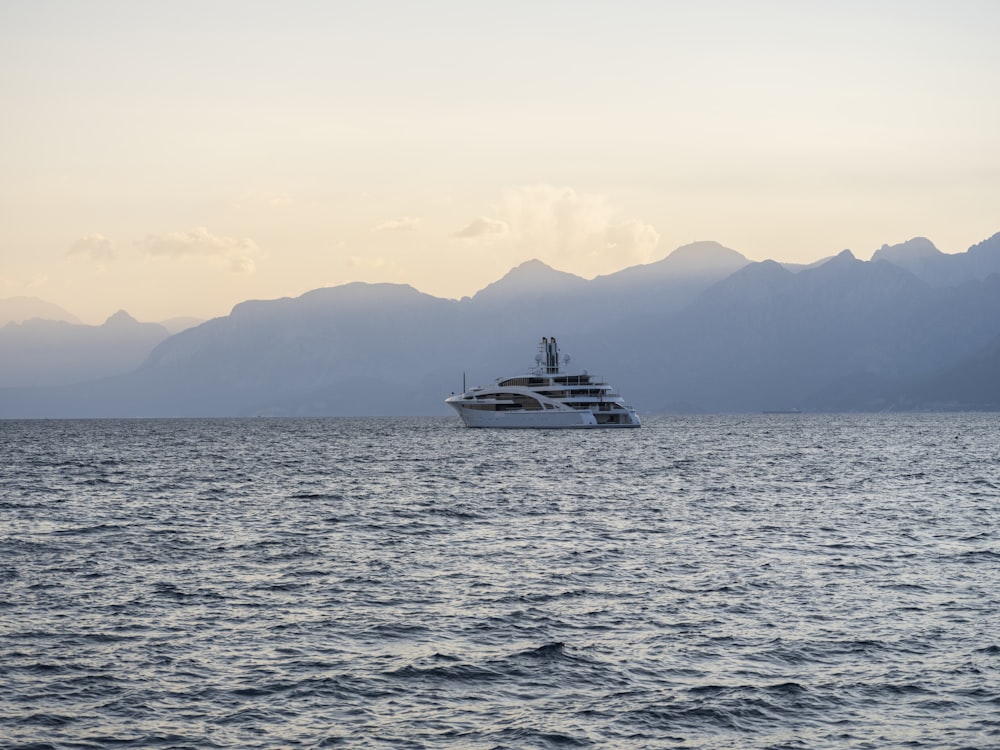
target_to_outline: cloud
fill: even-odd
[[[235,273],[243,273],[250,274],[255,272],[256,268],[256,264],[254,260],[247,256],[237,256],[229,260],[229,270]]]
[[[148,235],[139,244],[150,255],[177,257],[188,255],[204,256],[229,255],[235,252],[256,252],[258,248],[252,240],[245,238],[239,239],[212,235],[204,226],[191,230]]]
[[[508,225],[503,221],[488,218],[480,216],[475,219],[462,229],[454,233],[453,237],[464,239],[493,239],[504,236],[508,233],[509,229]]]
[[[522,256],[539,258],[582,274],[608,273],[627,266],[653,261],[660,235],[652,226],[639,220],[619,217],[620,211],[603,196],[578,193],[570,188],[542,184],[514,188],[504,191],[494,211],[495,218],[479,217],[453,236],[462,238],[477,239],[488,237],[509,245]]]
[[[151,234],[135,244],[149,256],[179,259],[186,258],[204,259],[238,273],[252,273],[256,266],[253,256],[260,254],[260,250],[254,241],[248,238],[234,238],[214,235],[202,226],[193,230]]]
[[[420,218],[408,217],[400,217],[388,220],[374,227],[372,231],[412,231],[416,229],[420,222]]]
[[[92,261],[103,262],[115,259],[116,255],[113,241],[105,235],[98,233],[93,233],[80,238],[73,243],[67,252],[67,255],[85,258]]]
[[[660,235],[651,225],[632,219],[608,227],[606,233],[607,247],[609,251],[620,250],[628,254],[637,256],[646,259],[650,258],[659,242]]]

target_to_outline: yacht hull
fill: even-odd
[[[640,420],[634,412],[609,415],[602,415],[602,419],[612,419],[616,421],[598,421],[598,417],[590,411],[520,411],[516,410],[504,411],[487,411],[468,408],[459,403],[450,403],[456,410],[467,427],[529,429],[557,429],[616,428],[641,427]]]

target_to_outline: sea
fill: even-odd
[[[774,415],[647,417],[639,430],[551,431],[465,429],[456,418],[193,419],[0,422],[0,746],[6,749],[81,748],[686,748],[1000,748],[1000,414]]]

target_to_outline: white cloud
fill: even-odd
[[[238,239],[213,235],[204,226],[191,230],[148,235],[139,244],[150,255],[178,257],[188,255],[207,256],[232,254],[234,250],[240,252],[257,252],[257,246],[253,241],[247,238]]]
[[[255,272],[256,268],[256,264],[254,260],[247,256],[238,256],[230,259],[229,264],[229,270],[235,273],[243,273],[250,274]]]
[[[109,261],[115,259],[116,255],[113,241],[105,235],[98,233],[93,233],[84,236],[74,242],[68,250],[66,255],[81,257],[98,262]]]
[[[514,188],[504,192],[494,212],[497,218],[479,217],[453,236],[467,238],[482,238],[493,232],[495,238],[509,244],[525,257],[536,257],[577,273],[592,274],[608,273],[627,266],[654,260],[659,235],[652,226],[636,219],[620,218],[618,209],[610,204],[604,196],[578,193],[570,188],[542,184]]]
[[[248,238],[236,238],[214,235],[202,226],[193,230],[151,234],[135,244],[149,256],[167,257],[176,259],[187,258],[204,259],[238,273],[252,273],[255,269],[254,256],[260,255],[260,250],[254,241]]]
[[[606,233],[607,247],[609,251],[621,251],[642,261],[652,260],[660,238],[659,233],[650,225],[638,220],[632,219],[608,227]]]
[[[420,218],[410,217],[398,217],[386,221],[374,227],[372,231],[411,231],[416,229],[420,222]]]
[[[453,234],[454,237],[464,239],[494,239],[504,236],[508,233],[509,228],[504,221],[497,220],[481,216],[475,219],[464,228]]]
[[[613,211],[603,197],[590,195],[578,195],[574,190],[547,185],[535,185],[506,190],[501,199],[500,212],[510,227],[513,238],[521,245],[535,245],[549,253],[572,254],[591,248],[595,239],[601,237],[611,221]]]

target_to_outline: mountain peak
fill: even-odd
[[[473,298],[487,299],[555,291],[565,291],[586,284],[586,280],[573,274],[557,270],[537,259],[533,259],[524,262],[513,268],[499,280],[479,291]]]
[[[851,250],[844,249],[824,262],[802,269],[799,273],[801,277],[816,280],[822,279],[827,282],[835,278],[845,279],[853,278],[864,269],[875,264],[862,261],[857,259]]]
[[[697,241],[677,248],[667,256],[675,262],[693,263],[700,266],[713,265],[720,263],[729,263],[740,260],[747,261],[744,255],[715,241]]]
[[[512,269],[499,280],[503,281],[514,282],[521,284],[532,284],[538,282],[550,283],[555,280],[560,280],[567,282],[583,281],[582,277],[566,272],[560,271],[537,259],[532,259],[523,262]]]
[[[137,325],[139,324],[137,320],[124,310],[119,310],[111,316],[104,322],[104,326],[109,326],[119,327]]]
[[[793,272],[788,270],[781,264],[771,259],[758,262],[752,262],[735,272],[720,284],[720,288],[724,288],[726,284],[738,285],[748,283],[756,283],[776,281],[781,283],[795,276]]]
[[[747,265],[750,261],[743,255],[714,241],[698,241],[677,248],[661,261],[654,265],[659,265],[672,276],[683,277],[724,274],[732,273]]]
[[[872,260],[885,260],[891,262],[929,258],[944,255],[929,239],[922,237],[915,237],[905,242],[891,246],[886,243],[874,253]]]
[[[514,273],[542,273],[555,271],[555,269],[538,259],[530,259],[523,262],[508,272],[508,276]]]
[[[678,247],[664,258],[655,262],[630,267],[606,276],[597,277],[603,282],[617,284],[638,282],[642,284],[655,284],[679,282],[698,282],[713,283],[746,266],[750,262],[745,256],[714,241],[700,241]]]

